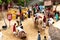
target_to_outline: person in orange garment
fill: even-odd
[[[16,22],[13,26],[13,32],[15,36],[16,33]]]

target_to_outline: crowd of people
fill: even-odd
[[[29,8],[28,11],[25,13],[25,16],[26,16],[26,14],[28,15],[28,18],[31,18],[31,13],[35,19],[34,20],[35,20],[34,23],[36,27],[38,27],[38,25],[41,25],[39,24],[39,21],[41,21],[41,24],[42,24],[42,28],[46,29],[46,26],[49,26],[50,27],[54,23],[54,19],[56,19],[57,22],[59,20],[59,13],[55,11],[53,11],[51,8],[46,8],[46,9],[44,9],[45,11],[43,13],[41,13],[39,6],[36,4],[36,5]],[[21,11],[22,10],[22,7],[21,6],[19,6],[19,13],[20,13],[20,15],[16,15],[16,19],[18,19],[18,17],[20,17],[20,20],[18,20],[16,21],[18,25],[17,25],[17,27],[16,27],[16,23],[14,24],[14,26],[13,26],[13,33],[14,33],[14,35],[20,36],[19,37],[25,37],[26,38],[26,34],[25,31],[24,32],[23,26],[21,22],[24,21],[25,18],[27,18],[27,17],[24,18],[24,14],[23,15]],[[48,39],[47,38],[45,35],[43,40],[51,40],[51,37],[50,36],[48,36]],[[40,31],[38,30],[38,39],[37,40],[41,40],[41,36],[40,36],[41,34],[40,34]],[[43,14],[44,16],[42,17],[40,16],[40,14]],[[16,33],[16,29],[18,30],[18,33]],[[42,20],[39,20],[39,19],[42,19]],[[22,36],[22,35],[24,35]],[[39,21],[38,20],[39,20]]]
[[[43,9],[45,10],[44,13],[41,13],[40,10],[39,5],[35,4],[37,5],[33,6],[29,9],[28,10],[25,14],[25,15],[28,14],[28,18],[31,18],[31,13],[35,19],[33,20],[35,20],[34,23],[37,28],[39,24],[40,25],[38,20],[41,18],[42,19],[41,23],[42,21],[41,25],[42,23],[42,28],[46,29],[46,26],[50,26],[49,27],[54,23],[54,19],[56,19],[57,22],[59,19],[59,12],[54,11],[50,8]],[[26,32],[25,32],[22,24],[22,20],[23,22],[26,17],[24,19],[24,14],[22,14],[21,10],[22,12],[22,8],[23,7],[19,6],[19,11],[20,15],[16,15],[16,19],[18,19],[20,16],[20,20],[16,20],[16,21],[18,25],[16,27],[16,23],[14,23],[13,28],[13,34],[21,38],[26,38]],[[38,36],[37,40],[41,40],[41,35],[39,29],[38,31]],[[51,40],[51,37],[49,35],[48,39],[47,38],[45,35],[43,40],[50,40]],[[2,34],[0,30],[0,39],[2,36]],[[42,17],[39,15],[41,14],[45,15]],[[37,24],[37,25],[36,26],[36,24]]]
[[[36,3],[36,6],[34,6],[29,9],[28,10],[26,14],[28,14],[28,18],[31,18],[31,13],[35,19],[34,20],[36,21],[34,22],[35,26],[39,27],[37,25],[39,24],[38,19],[42,18],[42,22],[44,23],[42,24],[42,28],[44,28],[45,29],[47,24],[48,24],[49,26],[52,25],[54,23],[54,18],[55,16],[53,16],[53,14],[51,14],[52,11],[47,9],[45,11],[47,11],[47,12],[42,13],[44,16],[42,17],[40,15],[41,14],[39,6]],[[19,6],[19,11],[20,11],[20,23],[21,23],[21,21],[24,21],[24,17],[23,16],[25,16],[21,12],[22,9],[21,6]],[[40,37],[40,31],[38,31],[38,39],[37,40],[41,40],[41,37]],[[46,36],[44,36],[44,40],[47,40],[47,37]],[[48,40],[51,40],[50,35]],[[18,23],[19,26],[19,21],[16,22]],[[23,29],[23,27],[21,26],[21,29]],[[18,26],[18,29],[21,31]],[[36,24],[38,24],[36,25]],[[24,32],[26,32],[24,31]],[[32,13],[33,13],[33,14]],[[18,18],[18,17],[17,17]],[[37,21],[36,20],[37,20]],[[37,22],[37,23],[36,23]],[[22,30],[23,31],[23,30]]]

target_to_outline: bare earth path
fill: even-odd
[[[34,23],[33,18],[29,18],[25,20],[22,22],[22,23],[24,27],[25,32],[27,33],[27,40],[37,40],[37,38],[38,32],[37,34],[38,29],[34,27]],[[12,26],[10,28],[9,26],[9,22],[6,18],[5,20],[8,26],[7,30],[2,30],[3,36],[3,40],[21,40],[21,39],[14,36],[12,32],[12,27],[16,20],[12,20],[10,25]],[[41,39],[43,40],[43,36],[45,35],[48,36],[49,34],[48,33],[48,29],[47,27],[44,35],[44,32],[41,32]],[[0,23],[0,29],[2,29],[2,27],[4,24],[4,20],[1,20]],[[6,15],[5,14],[5,16],[6,16]]]
[[[34,26],[34,23],[32,18],[28,19],[27,19],[22,22],[22,23],[24,27],[24,29],[27,34],[27,40],[37,40],[37,30]],[[12,32],[12,27],[15,22],[15,20],[12,20],[10,25],[12,26],[6,30],[2,30],[3,34],[3,40],[20,40],[20,38],[15,37]],[[4,26],[4,21],[2,21],[4,20],[0,21],[0,30],[3,24]],[[41,36],[43,40],[43,38],[44,34],[42,32]],[[9,24],[8,20],[6,20],[6,23]],[[48,29],[46,29],[47,31],[45,32],[48,32]],[[46,35],[48,35],[47,33]]]

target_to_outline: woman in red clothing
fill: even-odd
[[[13,33],[16,34],[16,22],[13,26]]]

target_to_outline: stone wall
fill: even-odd
[[[52,26],[49,28],[49,35],[50,35],[52,40],[60,40],[60,29],[56,28]]]

